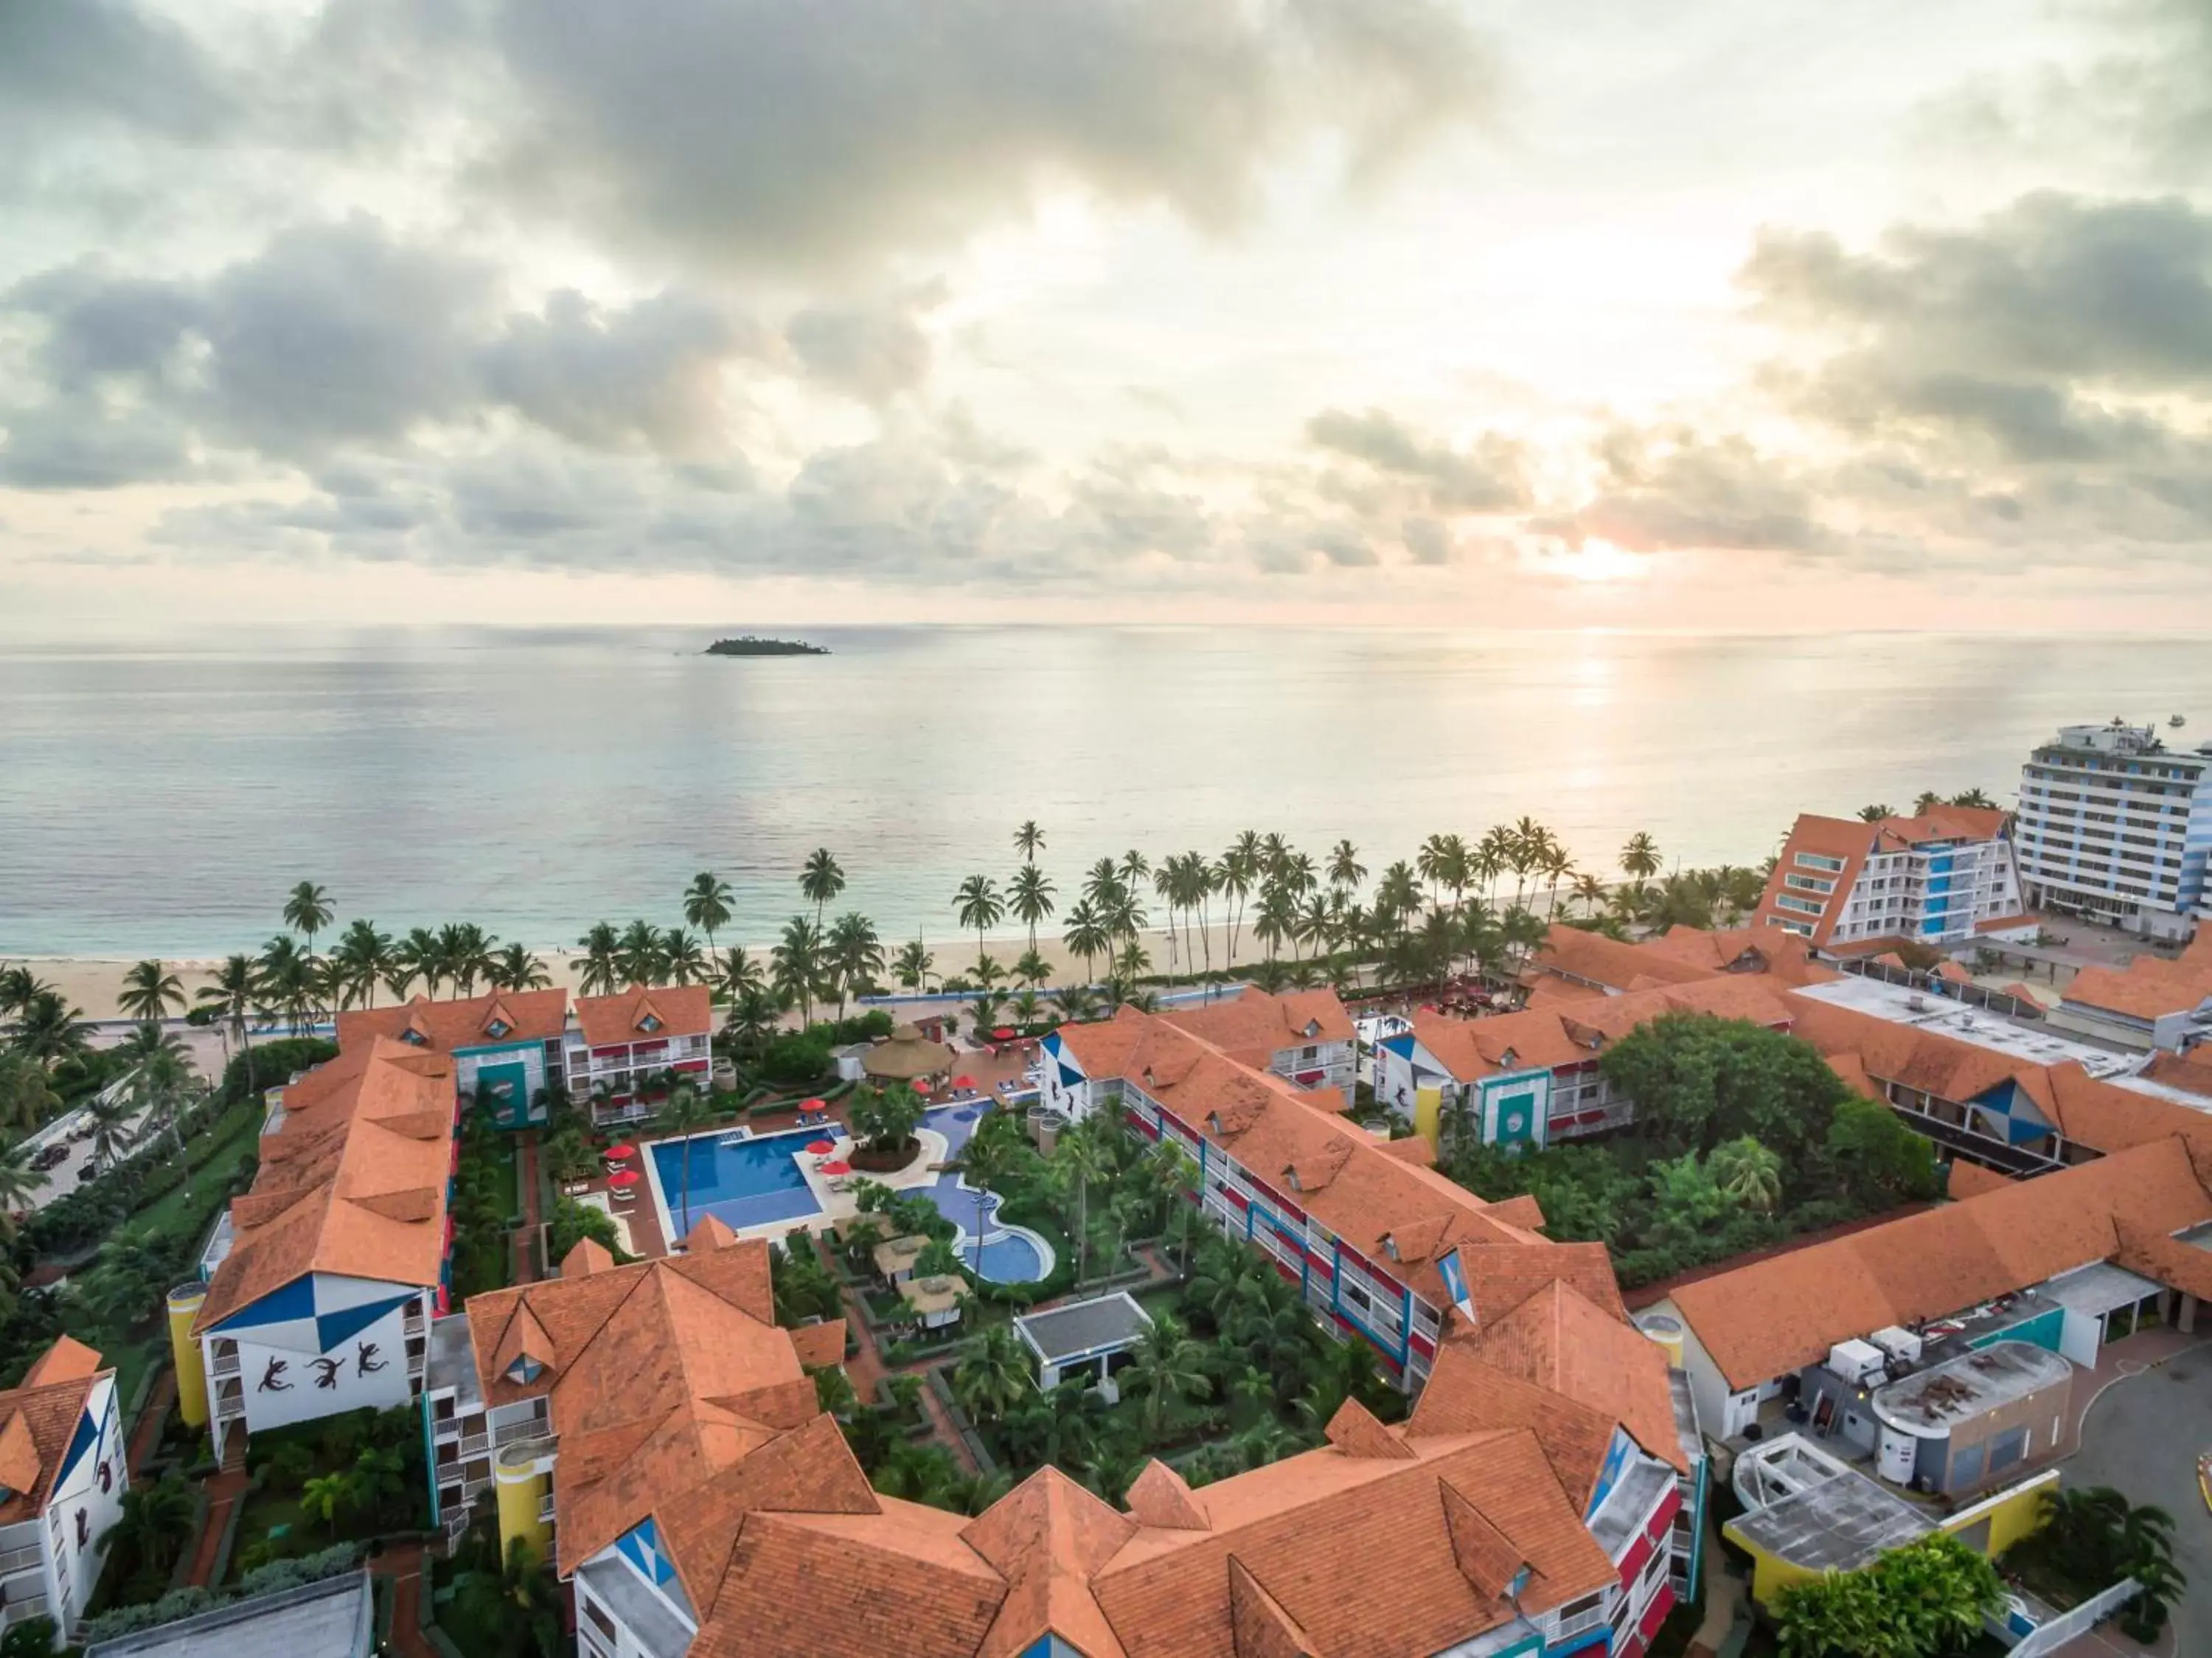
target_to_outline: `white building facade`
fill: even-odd
[[[2064,727],[2053,741],[2039,747],[2022,770],[2017,835],[2021,877],[2030,905],[2112,924],[2153,939],[2186,940],[2212,912],[2206,865],[2212,856],[2212,742],[2184,751],[2168,747],[2154,726],[2131,727],[2116,720],[2112,724]]]
[[[64,1640],[81,1618],[96,1585],[107,1552],[107,1534],[120,1517],[122,1497],[129,1484],[127,1458],[113,1372],[106,1370],[83,1384],[83,1400],[50,1482],[39,1465],[50,1452],[37,1452],[29,1467],[38,1484],[29,1494],[0,1486],[0,1508],[19,1508],[23,1496],[35,1496],[38,1511],[0,1527],[0,1633],[33,1618],[51,1618]],[[0,1457],[15,1451],[20,1422],[12,1420],[0,1441]],[[50,1394],[58,1389],[25,1387],[10,1396],[20,1402],[32,1393]]]

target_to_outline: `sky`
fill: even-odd
[[[2212,627],[2212,0],[0,0],[0,638],[325,623],[1242,621],[1505,627],[2192,631]]]

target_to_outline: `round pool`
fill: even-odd
[[[975,1241],[963,1234],[957,1244],[958,1253],[977,1277],[996,1283],[1034,1283],[1048,1276],[1054,1266],[1054,1251],[1042,1236],[1024,1227],[994,1228],[988,1234],[979,1253]]]

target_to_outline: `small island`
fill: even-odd
[[[831,654],[824,648],[806,643],[745,635],[731,638],[718,639],[707,647],[705,654],[731,656],[775,656],[825,655]]]

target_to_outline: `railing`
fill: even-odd
[[[1560,1618],[1550,1641],[1564,1640],[1600,1624],[1607,1619],[1605,1606],[1601,1604],[1571,1618]]]
[[[238,1375],[241,1368],[240,1357],[235,1351],[229,1354],[217,1356],[214,1361],[213,1372],[218,1377]]]
[[[27,1619],[47,1615],[47,1600],[44,1594],[19,1600],[13,1600],[0,1608],[0,1630],[4,1630]]]
[[[409,1335],[418,1335],[422,1333],[425,1322],[420,1302],[410,1303],[403,1314],[403,1332]]]
[[[245,1413],[243,1397],[225,1397],[218,1399],[216,1413],[219,1419],[227,1420],[242,1417]]]
[[[545,1417],[532,1416],[497,1425],[493,1431],[493,1443],[501,1448],[520,1441],[545,1438],[548,1433],[548,1423]]]
[[[589,1658],[616,1658],[615,1649],[609,1645],[586,1623],[580,1620],[577,1626],[579,1649]]]
[[[0,1576],[4,1576],[41,1565],[44,1552],[37,1545],[28,1547],[15,1549],[0,1554]]]
[[[434,1441],[441,1443],[451,1442],[459,1438],[462,1431],[460,1420],[457,1416],[433,1420]]]
[[[460,1442],[461,1456],[465,1459],[489,1454],[490,1442],[487,1435],[481,1431],[463,1434]]]

